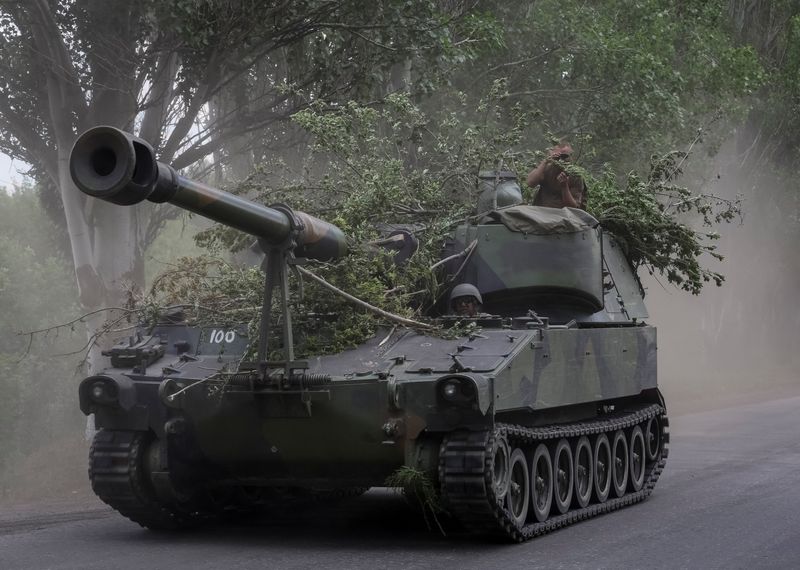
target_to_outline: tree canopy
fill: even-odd
[[[690,189],[674,177],[692,172],[694,156],[711,154],[745,119],[777,134],[769,144],[786,151],[795,147],[789,122],[796,62],[791,48],[798,9],[793,2],[780,2],[768,10],[760,3],[718,0],[712,2],[620,1],[475,2],[316,0],[287,3],[151,0],[135,3],[60,0],[0,1],[4,81],[0,86],[0,149],[31,164],[49,210],[64,218],[85,308],[119,304],[127,288],[144,284],[142,254],[172,212],[150,208],[126,210],[83,199],[66,172],[66,154],[77,132],[92,124],[107,123],[133,130],[154,144],[161,159],[201,177],[214,170],[215,183],[241,178],[256,163],[258,171],[239,190],[266,200],[288,195],[298,206],[332,217],[356,238],[370,239],[370,223],[413,220],[437,235],[468,206],[477,170],[502,165],[524,176],[554,138],[570,137],[579,153],[579,165],[595,187],[589,208],[622,238],[633,262],[696,294],[706,281],[721,282],[721,272],[704,264],[716,255],[713,230],[695,230],[693,225],[733,219],[738,199],[716,200],[702,187]],[[207,242],[241,246],[241,239],[214,230],[200,237]],[[747,30],[744,20],[770,32],[769,42]],[[758,100],[763,95],[774,96],[776,113]]]

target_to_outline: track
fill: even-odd
[[[519,543],[568,525],[642,501],[650,494],[664,466],[668,452],[669,434],[665,410],[659,405],[651,405],[635,410],[611,415],[598,420],[534,428],[499,423],[493,430],[474,432],[454,432],[443,441],[440,453],[440,480],[443,499],[450,513],[468,530],[487,535],[497,535]],[[652,418],[659,418],[661,434],[658,456],[645,465],[644,481],[640,489],[632,490],[619,497],[598,499],[595,492],[595,502],[560,513],[553,507],[553,514],[545,520],[533,522],[528,510],[529,492],[523,493],[524,511],[515,518],[510,502],[512,492],[498,498],[493,480],[496,442],[505,441],[511,449],[525,449],[525,462],[530,465],[532,450],[540,443],[549,444],[564,439],[574,442],[583,436],[597,436],[644,425]],[[171,530],[193,524],[211,515],[169,499],[159,498],[147,475],[146,456],[149,443],[146,433],[102,430],[96,434],[90,451],[89,474],[93,489],[99,498],[126,517],[144,527],[160,530]]]
[[[481,534],[496,535],[521,542],[574,523],[642,501],[650,494],[663,469],[668,453],[669,438],[668,421],[662,406],[652,405],[640,409],[594,421],[535,428],[504,424],[497,425],[494,430],[479,432],[456,432],[444,440],[440,454],[440,477],[443,498],[451,514],[468,529]],[[515,449],[525,449],[526,460],[530,465],[532,449],[540,443],[551,443],[567,437],[572,441],[583,436],[595,436],[632,428],[656,417],[661,419],[661,443],[657,457],[645,466],[644,483],[640,490],[580,508],[573,508],[562,514],[553,515],[541,522],[531,522],[529,513],[524,524],[516,521],[508,500],[499,499],[495,494],[494,457],[496,441],[504,439]]]
[[[449,568],[480,570],[487,568],[565,569],[590,568],[649,568],[792,569],[800,567],[800,495],[794,491],[800,487],[800,379],[792,392],[717,410],[670,416],[671,437],[668,464],[650,497],[637,505],[583,521],[518,545],[505,545],[427,528],[421,515],[396,492],[376,488],[355,500],[279,511],[224,524],[210,524],[180,535],[147,532],[94,499],[72,504],[66,499],[18,508],[0,507],[0,568],[19,570],[87,570],[164,568],[195,570],[216,568],[335,569],[396,568],[400,569]],[[85,465],[85,455],[75,456],[74,464]],[[62,477],[62,469],[53,468],[52,478]]]
[[[221,495],[215,502],[213,493],[198,494],[193,497],[183,497],[170,488],[159,496],[150,481],[150,470],[147,465],[147,458],[152,440],[149,433],[132,431],[99,430],[95,436],[90,450],[89,461],[89,477],[95,494],[104,502],[124,516],[144,527],[154,530],[176,530],[197,525],[219,516],[242,514],[251,514],[255,511],[306,505],[318,502],[331,502],[356,497],[366,492],[367,488],[341,488],[326,490],[277,490],[271,494],[248,495],[243,502],[237,501],[235,493],[229,496]]]
[[[168,530],[178,528],[187,524],[194,516],[190,511],[182,512],[177,509],[166,508],[163,502],[158,500],[154,490],[145,476],[145,454],[148,443],[146,432],[100,430],[95,436],[90,450],[89,463],[89,477],[94,491],[101,500],[128,518],[144,527]]]

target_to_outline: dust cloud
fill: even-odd
[[[743,171],[740,158],[732,141],[722,146],[720,153],[709,164],[707,191],[732,200],[738,192],[744,197],[744,217],[742,223],[735,222],[720,228],[719,252],[726,257],[721,264],[710,258],[704,261],[727,278],[720,288],[710,283],[699,296],[693,296],[646,275],[642,276],[647,292],[646,302],[651,315],[650,322],[658,327],[659,357],[659,382],[672,412],[695,411],[790,394],[800,393],[800,342],[800,257],[797,253],[797,239],[800,235],[798,188],[768,171]]]

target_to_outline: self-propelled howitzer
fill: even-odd
[[[142,330],[108,350],[112,366],[80,383],[81,411],[95,414],[99,430],[91,448],[89,476],[98,496],[128,518],[151,529],[175,528],[224,512],[270,505],[274,497],[354,494],[392,479],[432,483],[448,513],[467,529],[519,541],[639,501],[650,495],[667,456],[668,426],[664,402],[656,383],[656,330],[647,324],[642,289],[619,244],[589,215],[579,210],[532,207],[516,203],[514,173],[486,173],[479,217],[457,227],[443,248],[441,278],[448,288],[468,283],[480,290],[485,313],[457,318],[439,304],[430,315],[441,327],[455,326],[462,334],[434,334],[400,328],[383,331],[353,350],[300,360],[294,359],[285,269],[299,257],[331,258],[344,252],[345,237],[332,225],[281,206],[267,208],[180,177],[168,166],[156,162],[148,143],[109,127],[97,128],[80,137],[70,162],[74,179],[83,192],[123,205],[167,201],[259,237],[267,257],[264,304],[256,363],[243,362],[249,343],[240,327],[191,326],[174,318]],[[267,361],[267,346],[275,286],[282,297],[283,361]],[[490,195],[502,185],[503,199]]]

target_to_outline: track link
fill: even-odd
[[[574,523],[642,501],[650,495],[664,467],[668,452],[669,438],[668,419],[662,405],[654,404],[630,411],[614,414],[602,419],[534,428],[508,424],[497,424],[494,429],[476,432],[456,432],[446,437],[441,446],[439,468],[442,496],[449,511],[468,530],[491,536],[497,536],[521,542]],[[492,485],[492,452],[496,439],[505,437],[511,447],[530,448],[540,443],[566,438],[595,435],[633,427],[655,417],[660,418],[661,434],[660,455],[646,465],[644,485],[639,491],[627,493],[620,497],[570,510],[563,514],[551,516],[543,522],[531,522],[518,526],[502,503],[495,498]]]

